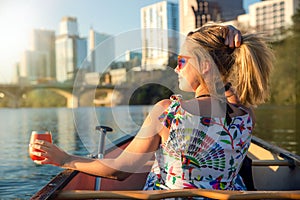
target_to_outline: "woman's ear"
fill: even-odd
[[[210,70],[211,68],[211,64],[208,60],[204,60],[201,65],[202,65],[201,70],[202,75],[206,75]]]

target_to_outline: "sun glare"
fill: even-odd
[[[19,54],[28,47],[29,43],[29,37],[31,29],[32,29],[31,24],[32,24],[31,20],[33,20],[32,15],[28,6],[24,5],[16,5],[12,4],[3,9],[0,15],[0,25],[1,31],[0,44],[0,49],[1,57],[8,59],[15,59],[21,55]],[[5,62],[1,58],[0,62]],[[2,65],[4,64],[0,63]]]

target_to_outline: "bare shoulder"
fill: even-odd
[[[160,108],[164,110],[170,106],[171,102],[171,100],[169,99],[164,99],[158,102],[153,106],[156,108]]]
[[[140,138],[151,138],[154,140],[158,137],[160,142],[160,134],[159,134],[164,127],[159,119],[160,117],[166,109],[167,109],[171,102],[171,100],[165,99],[156,103],[151,110],[147,116],[140,130],[137,135],[139,139]]]
[[[172,101],[168,99],[164,99],[160,101],[155,104],[149,114],[149,116],[153,118],[154,119],[158,119],[159,115],[160,117],[162,113],[170,106],[171,102]]]

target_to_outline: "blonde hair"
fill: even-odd
[[[210,25],[199,28],[195,31],[191,32],[187,35],[187,39],[190,39],[197,44],[200,49],[206,49],[217,68],[221,77],[223,84],[230,82],[235,90],[240,100],[243,105],[257,105],[265,102],[269,97],[269,78],[273,64],[274,55],[272,51],[268,46],[262,36],[258,34],[248,34],[242,35],[242,43],[240,47],[235,48],[231,48],[225,45],[225,39],[228,32],[228,28],[224,26],[214,25]],[[194,48],[194,54],[198,51]],[[214,85],[219,83],[215,83]],[[209,88],[209,84],[207,84]]]

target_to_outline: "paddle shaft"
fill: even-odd
[[[101,127],[95,130],[97,130],[99,131],[99,139],[98,152],[97,157],[98,159],[102,159],[104,157],[105,141],[106,133],[106,129]],[[95,191],[100,190],[101,181],[101,177],[96,177],[95,184]]]

